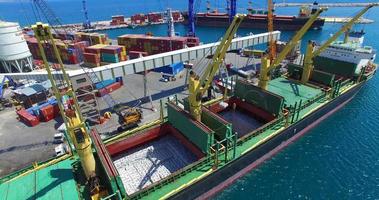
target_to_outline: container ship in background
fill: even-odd
[[[273,23],[275,30],[283,30],[294,31],[298,30],[302,28],[309,18],[317,9],[317,4],[316,2],[313,8],[304,7],[300,8],[298,16],[280,15],[274,15]],[[222,13],[215,10],[210,12],[200,13],[200,12],[195,15],[195,23],[197,26],[220,27],[228,27],[230,23],[229,13]],[[243,28],[262,29],[267,29],[268,22],[267,11],[249,8],[247,16],[239,27]],[[325,23],[325,19],[319,18],[312,24],[311,29],[318,30],[322,29]],[[186,23],[188,20],[188,13],[183,13]]]

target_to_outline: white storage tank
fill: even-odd
[[[2,67],[0,70],[0,72],[12,73],[13,72],[28,72],[33,70],[32,55],[29,50],[23,34],[21,29],[18,23],[0,21],[0,64]]]

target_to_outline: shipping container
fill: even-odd
[[[36,116],[32,115],[24,109],[22,109],[16,112],[20,120],[21,121],[25,123],[27,125],[33,127],[39,124],[39,120]]]
[[[184,66],[183,62],[178,62],[180,63],[176,63],[171,65],[169,65],[157,68],[154,69],[155,72],[158,72],[166,74],[175,76],[176,75],[181,72],[184,68]]]
[[[111,84],[104,88],[98,90],[97,94],[95,94],[99,97],[101,97],[114,91],[120,88],[121,87],[121,83],[120,82],[116,82],[112,84]]]

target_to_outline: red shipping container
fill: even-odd
[[[40,109],[41,117],[43,121],[47,122],[55,118],[54,111],[54,107],[51,105],[47,105],[49,106],[46,106]]]
[[[56,117],[60,115],[60,110],[58,104],[57,104],[53,106],[54,113],[54,117]]]
[[[100,97],[101,97],[114,91],[120,88],[121,88],[121,84],[120,82],[116,82],[102,89],[99,89],[97,93],[97,96]]]
[[[21,121],[23,121],[26,125],[34,127],[35,126],[39,124],[39,119],[35,116],[32,115],[24,109],[17,111],[17,113]]]

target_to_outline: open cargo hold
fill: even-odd
[[[35,116],[31,114],[24,109],[22,109],[16,112],[21,121],[25,123],[27,125],[32,127],[37,125],[39,124],[39,120],[38,117]]]
[[[205,156],[198,148],[185,138],[180,131],[176,129],[168,123],[164,123],[164,124],[145,130],[117,142],[107,145],[106,148],[111,156],[118,171],[126,191],[130,195],[154,183],[159,181],[177,171],[203,157]]]
[[[169,65],[165,66],[156,68],[153,70],[156,72],[160,72],[168,75],[172,75],[174,76],[181,72],[184,68],[184,66],[183,62],[178,62],[180,63],[176,63]]]
[[[263,125],[275,119],[275,117],[270,113],[261,108],[260,108],[253,104],[249,103],[245,100],[243,101],[237,97],[232,97],[222,102],[224,104],[228,106],[223,106],[218,103],[214,104],[209,107],[209,110],[218,115],[223,119],[228,122],[232,124],[233,132],[238,132],[238,137],[242,137],[247,134],[257,129]]]

